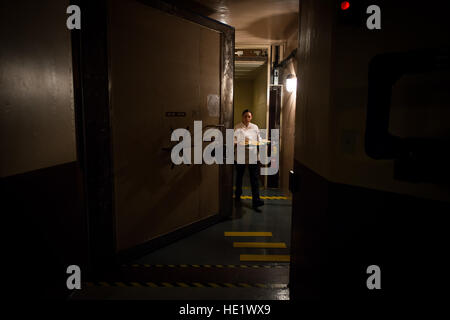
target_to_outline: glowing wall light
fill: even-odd
[[[294,74],[289,74],[286,79],[286,90],[291,93],[292,92],[296,91],[297,85],[297,79]]]

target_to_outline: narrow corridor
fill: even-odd
[[[269,306],[298,308],[298,301],[368,300],[410,298],[449,298],[438,291],[447,288],[450,197],[450,35],[448,31],[449,1],[377,0],[1,0],[0,11],[0,175],[6,249],[10,254],[4,258],[11,270],[5,272],[22,307],[24,300],[159,300],[152,306],[160,306],[162,300],[219,300],[269,300]],[[176,301],[170,306],[173,315],[181,315]],[[242,197],[240,180],[245,177]]]

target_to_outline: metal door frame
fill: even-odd
[[[116,246],[116,226],[114,204],[114,178],[110,110],[111,84],[108,33],[109,27],[108,0],[71,0],[71,4],[79,5],[81,12],[81,29],[71,31],[73,64],[74,96],[76,125],[77,155],[84,177],[84,193],[86,201],[86,212],[88,224],[89,250],[89,273],[96,274],[126,259],[129,255],[119,257]],[[220,97],[220,122],[225,128],[233,128],[233,89],[234,67],[234,28],[214,20],[189,11],[177,5],[155,0],[135,0],[167,13],[201,25],[220,33],[221,44]],[[211,223],[232,215],[232,196],[233,170],[232,165],[222,164],[219,170],[219,202],[220,212]],[[142,254],[148,250],[174,240],[173,236],[150,246],[139,246],[137,251]],[[194,232],[192,228],[184,229],[184,233]],[[136,255],[136,249],[132,255]]]

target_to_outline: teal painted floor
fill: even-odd
[[[289,262],[253,261],[240,261],[240,254],[260,255],[277,255],[288,256],[290,252],[291,220],[291,203],[290,196],[282,193],[276,189],[260,189],[262,197],[283,196],[288,199],[265,199],[265,204],[259,212],[251,208],[251,199],[245,198],[252,194],[248,184],[248,177],[245,177],[243,192],[244,199],[234,206],[232,217],[137,259],[124,266],[121,271],[112,275],[102,283],[90,283],[89,287],[84,286],[83,290],[74,293],[71,299],[76,300],[183,300],[289,300]],[[232,246],[234,242],[280,242],[285,244],[287,248],[240,248]],[[229,237],[224,235],[225,232],[272,232],[272,237]]]
[[[241,200],[241,207],[235,206],[232,219],[219,223],[188,237],[182,239],[166,247],[153,252],[133,262],[140,264],[238,264],[242,263],[239,259],[241,254],[288,255],[290,246],[291,212],[291,200],[269,200],[265,199],[265,206],[260,208],[262,212],[257,212],[251,208],[251,200]],[[278,248],[234,248],[232,243],[237,241],[242,242],[283,242],[288,247],[284,249]],[[227,237],[223,235],[226,231],[241,232],[247,231],[254,232],[272,232],[272,237]],[[281,193],[274,190],[261,190],[261,196],[281,195]],[[243,190],[243,195],[250,195],[250,190]],[[267,262],[256,262],[256,264],[267,264]]]

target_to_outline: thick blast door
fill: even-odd
[[[183,15],[175,7],[157,2],[114,0],[109,4],[109,63],[112,153],[116,246],[118,252],[185,230],[196,230],[186,228],[220,215],[226,215],[229,190],[231,183],[226,182],[226,168],[219,165],[193,164],[172,165],[171,149],[177,142],[171,142],[171,133],[178,128],[187,129],[191,135],[191,143],[194,144],[194,121],[202,121],[202,128],[217,128],[225,134],[225,128],[232,126],[232,63],[228,63],[234,39],[228,35],[232,28],[211,20],[188,14]],[[190,157],[194,162],[194,149]],[[203,142],[203,148],[210,142]]]

